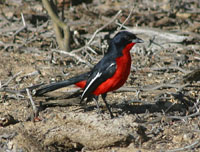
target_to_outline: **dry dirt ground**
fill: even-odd
[[[104,152],[108,151],[125,152],[129,151],[138,152],[157,151],[168,152],[185,151],[196,152],[200,151],[200,92],[199,85],[200,48],[199,44],[200,36],[200,3],[196,0],[184,0],[174,1],[166,0],[142,1],[130,0],[106,1],[102,0],[80,1],[69,0],[65,3],[64,10],[65,21],[70,25],[72,33],[71,52],[67,55],[59,52],[51,22],[40,1],[18,0],[0,1],[0,89],[0,152],[9,151],[16,152],[45,152],[50,151],[54,152],[69,151],[89,151]],[[97,113],[95,102],[91,102],[83,105],[79,105],[80,97],[78,88],[72,86],[64,88],[40,97],[35,97],[31,87],[40,84],[46,84],[67,79],[77,74],[85,72],[101,59],[108,45],[109,40],[119,28],[135,33],[146,42],[138,45],[131,51],[132,57],[132,66],[131,73],[127,82],[122,88],[114,92],[109,93],[107,99],[116,118],[110,119],[109,114],[100,98],[101,115]],[[90,45],[86,45],[96,30],[103,26],[113,19],[120,9],[121,12],[113,22],[98,32]],[[36,111],[31,104],[31,97],[36,106]],[[22,23],[22,13],[25,20],[26,26]],[[30,94],[24,89],[28,87]]]

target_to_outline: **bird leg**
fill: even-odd
[[[98,96],[94,96],[94,100],[95,100],[98,112],[98,114],[102,113],[100,111],[100,107],[98,101]]]
[[[110,105],[107,103],[106,98],[107,94],[105,93],[106,94],[102,94],[102,98],[110,114],[111,118],[115,117],[114,116],[110,108]]]

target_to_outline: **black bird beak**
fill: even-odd
[[[143,40],[139,38],[136,38],[131,41],[134,43],[144,43],[144,41]]]

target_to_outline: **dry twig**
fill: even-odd
[[[38,115],[38,109],[35,104],[30,93],[29,89],[26,89],[27,94],[30,100],[32,107],[33,107],[34,117],[37,117]]]
[[[181,90],[185,87],[189,85],[189,83],[183,85],[175,84],[160,84],[153,87],[152,86],[146,87],[141,88],[140,90],[144,91],[148,91],[157,90],[163,88],[178,88],[176,89]]]
[[[86,47],[91,44],[91,43],[95,37],[97,33],[98,33],[105,28],[110,24],[114,22],[120,14],[121,14],[122,10],[119,10],[118,12],[109,22],[98,29],[96,30],[86,45]]]
[[[61,50],[52,49],[53,52],[55,52],[67,55],[73,57],[78,60],[78,61],[86,64],[90,67],[92,67],[92,65],[87,61],[83,59],[77,55],[71,52],[68,52]]]
[[[176,152],[181,151],[190,150],[194,148],[199,146],[200,145],[200,141],[198,140],[196,141],[191,144],[181,148],[177,148],[172,150],[168,150],[165,152]]]
[[[132,8],[128,16],[122,24],[121,24],[117,30],[119,31],[120,30],[124,27],[125,23],[129,20],[132,15],[133,11],[134,8]]]
[[[23,72],[21,71],[17,73],[8,80],[7,82],[0,86],[0,88],[2,88],[6,86],[14,79]]]
[[[22,23],[23,23],[23,27],[22,27],[15,32],[13,36],[14,36],[14,39],[16,35],[17,35],[22,31],[27,28],[27,25],[25,21],[23,13],[21,13]]]

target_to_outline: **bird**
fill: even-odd
[[[36,96],[40,96],[48,92],[52,91],[74,84],[79,87],[83,89],[83,91],[81,97],[80,104],[85,98],[89,98],[94,97],[95,100],[97,105],[98,111],[99,109],[98,100],[98,96],[101,95],[104,102],[110,114],[111,118],[115,117],[114,116],[106,99],[107,93],[116,90],[122,86],[126,81],[130,73],[131,67],[131,56],[130,51],[135,44],[138,43],[143,43],[144,41],[136,36],[136,35],[128,31],[119,31],[110,41],[107,51],[104,55],[104,56],[90,71],[73,77],[66,80],[49,84],[38,89],[35,94]]]

